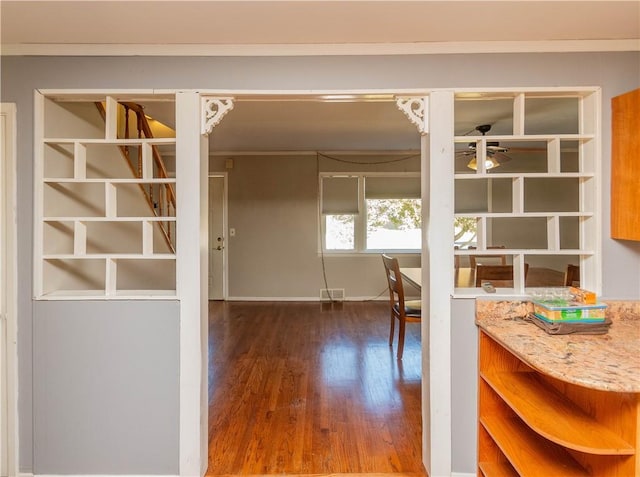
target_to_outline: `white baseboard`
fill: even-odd
[[[259,302],[272,302],[270,301],[279,302],[314,302],[312,301],[319,302],[319,298],[314,296],[315,297],[241,297],[231,296],[226,299],[226,301],[236,301]]]
[[[310,297],[238,297],[234,296],[226,298],[226,301],[236,301],[259,302],[316,302],[320,303],[318,296]],[[388,294],[380,297],[372,297],[368,296],[364,297],[345,297],[344,301],[388,301]]]
[[[178,475],[164,475],[160,474],[156,475],[132,474],[129,475],[125,474],[105,474],[101,475],[97,474],[90,474],[90,477],[181,477]],[[16,477],[87,477],[87,474],[63,474],[65,475],[57,474],[39,474],[19,473]]]
[[[477,474],[475,473],[462,473],[452,472],[451,475],[451,477],[477,477]]]

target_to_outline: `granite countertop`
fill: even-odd
[[[534,324],[523,319],[532,309],[532,303],[525,301],[493,301],[485,299],[476,299],[476,324],[489,335],[533,368],[545,374],[563,381],[594,389],[615,392],[627,392],[640,393],[640,301],[602,301],[608,305],[606,314],[613,321],[606,335],[550,335]]]

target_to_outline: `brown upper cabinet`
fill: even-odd
[[[611,195],[611,237],[617,239],[635,240],[640,242],[640,88],[622,95],[612,98],[612,172]]]

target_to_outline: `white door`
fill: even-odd
[[[226,240],[225,227],[226,209],[225,176],[214,176],[209,178],[209,275],[208,279],[209,287],[209,291],[208,295],[210,300],[224,300],[226,297],[226,281],[225,266],[227,253],[226,252]]]
[[[14,192],[15,182],[15,124],[16,112],[15,105],[2,103],[0,107],[0,476],[4,477],[16,472],[16,405],[15,393],[16,379],[16,319],[15,308],[16,304],[15,287],[15,197]]]

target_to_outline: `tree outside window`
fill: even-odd
[[[421,249],[421,199],[367,199],[366,203],[367,217],[367,249],[379,250],[392,249],[410,250]]]
[[[454,244],[461,249],[465,249],[471,246],[477,246],[477,220],[472,217],[455,217],[454,222]]]

